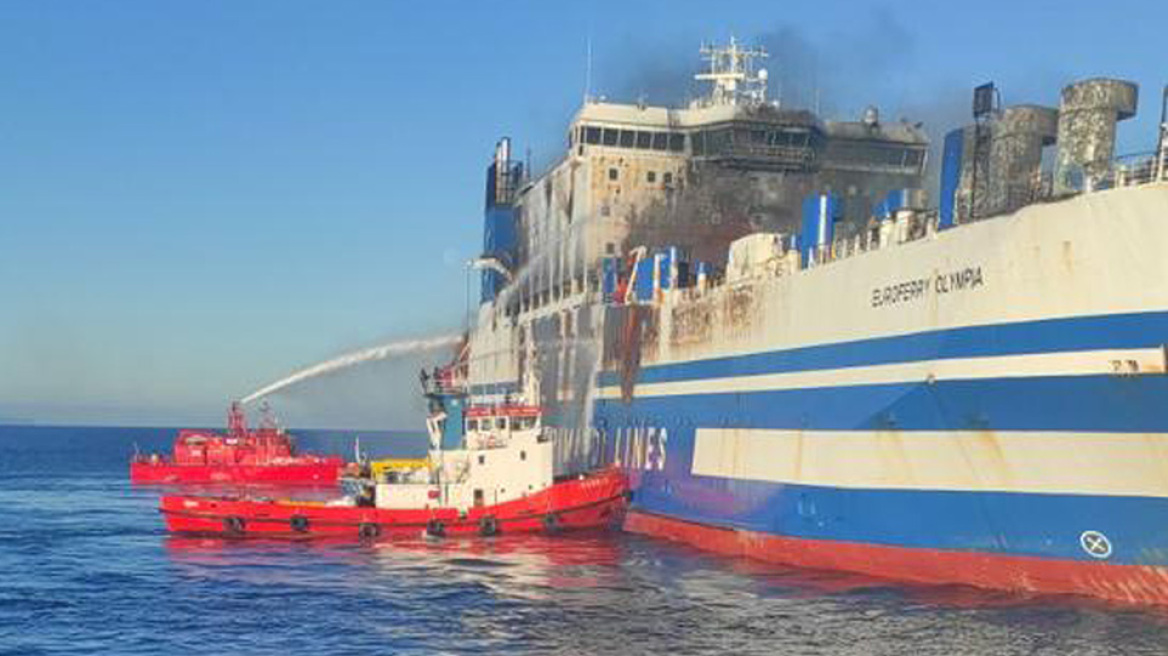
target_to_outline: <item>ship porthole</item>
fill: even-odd
[[[295,532],[304,533],[309,530],[309,521],[307,517],[296,515],[290,518],[290,526]]]
[[[236,516],[230,516],[223,519],[224,530],[227,534],[233,536],[238,536],[243,534],[245,530],[245,522],[243,518]]]

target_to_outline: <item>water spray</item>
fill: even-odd
[[[455,334],[431,338],[394,342],[345,354],[297,371],[282,379],[260,389],[242,399],[242,403],[247,404],[306,380],[368,362],[382,360],[410,353],[423,352],[454,345],[461,337]]]

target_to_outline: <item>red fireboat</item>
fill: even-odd
[[[268,419],[256,431],[248,429],[241,404],[234,402],[228,412],[228,430],[226,435],[197,429],[181,430],[174,442],[172,455],[138,454],[131,460],[130,471],[131,482],[145,484],[174,484],[245,483],[330,485],[336,483],[344,463],[342,457],[297,454],[292,437]]]
[[[431,445],[428,458],[406,465],[345,479],[346,495],[328,502],[175,495],[162,497],[160,508],[169,530],[178,533],[230,537],[371,539],[398,536],[485,536],[618,526],[627,504],[628,485],[623,471],[611,468],[565,478],[554,477],[552,435],[542,424],[542,408],[520,402],[470,406],[462,390],[450,388],[447,376],[436,376],[432,382],[424,380],[431,409],[427,422]]]

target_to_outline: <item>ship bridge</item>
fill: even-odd
[[[514,293],[505,295],[511,313],[536,310],[599,288],[595,270],[600,259],[627,252],[631,247],[675,245],[719,265],[731,241],[754,230],[794,233],[801,219],[801,202],[808,194],[823,191],[837,194],[843,199],[840,219],[851,226],[863,226],[872,210],[891,190],[922,187],[928,141],[920,125],[882,121],[874,108],[855,121],[825,121],[810,110],[787,106],[767,93],[766,49],[746,47],[733,38],[727,45],[701,47],[705,67],[693,78],[706,88],[699,97],[679,108],[587,96],[567,129],[567,152],[547,172],[529,179],[524,171],[521,183],[504,203],[488,201],[488,213],[506,209],[508,221],[489,220],[486,254],[514,273]],[[492,301],[508,283],[504,274],[491,271],[483,301]],[[487,176],[498,196],[500,164]],[[511,226],[515,235],[502,249],[497,246]]]

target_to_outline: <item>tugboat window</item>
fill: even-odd
[[[608,179],[612,181],[617,180],[619,176],[619,172],[617,168],[610,168],[608,171]]]

